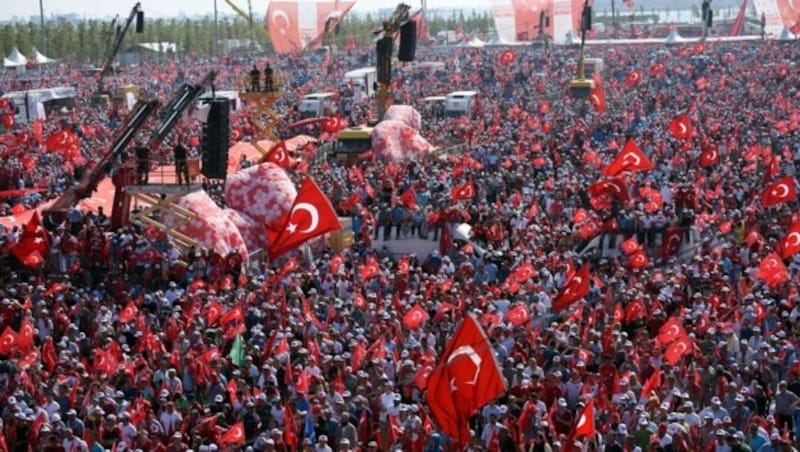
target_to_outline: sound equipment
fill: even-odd
[[[141,11],[137,11],[136,16],[136,24],[135,29],[136,33],[143,33],[144,31],[144,12],[140,10]]]
[[[582,31],[587,31],[591,30],[592,26],[592,6],[584,6],[582,13],[581,22],[581,27]]]
[[[709,8],[707,12],[706,23],[707,28],[712,28],[713,26],[713,10]]]
[[[211,100],[207,122],[204,128],[202,140],[202,175],[207,178],[212,179],[225,179],[227,174],[228,158],[228,151],[231,131],[230,126],[230,101],[227,99],[218,99]]]
[[[417,24],[415,20],[410,20],[400,27],[400,40],[398,52],[398,60],[404,62],[410,62],[414,60],[415,55],[417,32]]]
[[[393,48],[393,39],[387,36],[380,39],[376,44],[377,66],[377,78],[379,83],[387,85],[391,84],[391,71],[392,73],[391,63]]]

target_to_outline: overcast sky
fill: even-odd
[[[122,17],[127,17],[135,1],[131,0],[42,0],[46,16],[53,14],[77,14],[82,17],[93,18],[113,17],[118,14]],[[214,0],[140,0],[147,16],[156,17],[172,17],[184,14],[191,16],[209,14],[213,12]],[[39,15],[39,2],[35,0],[2,0],[3,6],[0,10],[0,21],[8,20],[15,16],[21,18]],[[492,0],[428,0],[428,8],[464,9],[468,11],[474,8],[487,9],[491,7]],[[641,4],[648,8],[662,8],[668,5],[673,9],[687,8],[692,4],[699,4],[702,0],[635,0],[637,7]],[[358,0],[352,11],[363,12],[395,7],[401,0]],[[263,18],[268,0],[252,0],[254,16]],[[714,0],[715,7],[727,7],[741,4],[741,0]],[[223,14],[234,14],[233,10],[222,0],[217,0],[218,10]],[[594,0],[596,8],[607,8],[611,0]],[[419,8],[422,0],[404,0],[415,9]],[[246,10],[247,0],[233,0],[235,4]]]
[[[87,17],[112,17],[118,14],[123,17],[127,16],[136,1],[130,0],[42,0],[46,16],[53,14],[76,14]],[[214,0],[141,0],[146,16],[159,17],[173,17],[182,13],[190,16],[213,13]],[[8,20],[15,16],[23,18],[39,15],[39,3],[34,0],[4,0],[0,13],[0,21]],[[488,8],[491,3],[487,0],[428,0],[428,8]],[[352,11],[373,11],[383,8],[394,8],[400,0],[359,0]],[[252,0],[254,16],[264,16],[268,2],[264,0]],[[233,14],[233,10],[222,0],[217,0],[217,6],[220,13]],[[246,10],[248,0],[233,0],[235,4]],[[404,0],[415,9],[420,6],[420,0]]]

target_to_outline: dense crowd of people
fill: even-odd
[[[628,451],[785,451],[800,447],[800,364],[798,360],[800,256],[785,255],[786,276],[775,282],[758,269],[798,221],[795,200],[772,207],[762,206],[759,195],[772,181],[795,174],[800,155],[800,47],[775,41],[663,46],[590,47],[588,53],[605,61],[601,81],[607,109],[600,113],[588,101],[570,98],[567,88],[575,73],[575,48],[515,49],[512,64],[497,63],[503,49],[418,48],[417,59],[443,62],[447,70],[419,73],[411,66],[396,68],[392,94],[396,102],[423,107],[421,99],[461,88],[480,90],[481,100],[469,118],[423,117],[423,136],[444,148],[466,142],[457,152],[415,161],[330,161],[307,169],[342,215],[353,217],[354,245],[340,252],[328,249],[290,261],[244,261],[238,252],[224,257],[198,247],[184,256],[163,232],[138,224],[114,231],[105,212],[72,211],[68,222],[50,233],[46,261],[32,269],[9,252],[25,229],[4,230],[0,296],[0,449],[24,451],[183,450],[443,451],[460,448],[432,419],[425,398],[426,376],[464,315],[473,314],[486,329],[508,390],[470,419],[469,450],[567,451],[577,424],[592,403],[593,433],[578,439],[581,450]],[[28,125],[18,124],[1,138],[4,189],[45,188],[39,198],[5,198],[4,214],[57,197],[103,153],[124,112],[86,104],[47,117],[38,140]],[[269,64],[283,80],[277,109],[284,115],[279,135],[320,134],[316,128],[289,129],[298,114],[293,108],[306,92],[343,90],[343,72],[371,63],[368,51],[353,51],[333,55],[147,63],[110,78],[108,86],[137,85],[143,98],[167,99],[180,83],[218,69],[217,89],[246,88],[249,68]],[[587,191],[629,139],[655,164],[651,170],[624,174],[628,200],[602,200]],[[3,76],[42,86],[76,82],[80,92],[91,93],[94,80],[63,64],[40,72]],[[553,303],[585,263],[592,273],[588,293],[562,311]],[[65,127],[81,133],[78,157],[45,151],[46,136]],[[398,255],[372,245],[379,239],[409,240],[413,237],[432,242],[430,255]],[[659,238],[673,227],[699,236],[689,254],[665,255]],[[598,235],[618,237],[617,248],[634,238],[641,252],[591,255],[580,252]],[[178,140],[195,156],[199,151],[200,124],[183,124],[163,152],[166,160]],[[375,116],[370,99],[341,99],[351,125]],[[472,225],[474,244],[446,245],[443,230],[461,221]],[[690,347],[675,359],[662,327],[678,322]],[[255,136],[246,107],[232,115],[233,134],[245,141]],[[691,119],[692,137],[679,140],[667,129],[675,117],[685,114]],[[452,188],[472,180],[477,192],[470,200],[452,201]],[[364,280],[359,268],[373,257],[380,274]],[[534,273],[520,282],[508,276],[529,263]],[[411,322],[405,315],[417,306],[426,312],[423,322]],[[719,160],[701,166],[701,155],[712,148]],[[413,186],[414,205],[394,201]]]

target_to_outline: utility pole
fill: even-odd
[[[614,35],[616,35],[617,27],[616,15],[616,11],[615,0],[611,0],[611,4],[612,22],[612,27]]]
[[[253,29],[253,21],[252,4],[252,0],[248,0],[248,9],[249,31],[249,37],[251,42],[251,46],[254,42]]]
[[[41,40],[40,45],[42,49],[42,52],[48,53],[46,38],[44,24],[44,19],[43,0],[39,0],[40,12],[40,29],[41,37],[40,35]]]
[[[217,0],[214,0],[214,41],[212,49],[213,49],[213,54],[215,57],[218,56],[218,46],[219,42],[218,27],[218,15]]]

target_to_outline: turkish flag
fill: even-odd
[[[688,115],[683,114],[677,117],[671,122],[668,129],[676,139],[684,140],[691,137],[691,124]]]
[[[684,233],[683,229],[679,228],[667,228],[664,232],[662,240],[662,258],[666,259],[679,253]]]
[[[506,281],[507,283],[512,282],[522,283],[533,277],[537,274],[536,270],[530,262],[525,262],[512,271],[512,273],[508,276]]]
[[[356,191],[347,199],[339,204],[339,208],[343,211],[349,212],[352,208],[356,206],[361,200],[360,194]]]
[[[518,327],[524,325],[530,321],[530,314],[528,308],[525,304],[517,304],[506,313],[506,319],[513,325]]]
[[[665,71],[665,67],[664,63],[660,62],[656,62],[650,67],[649,72],[651,76],[655,76],[660,74]]]
[[[399,196],[399,201],[405,206],[410,209],[414,210],[416,207],[416,195],[413,187],[409,187],[408,189]]]
[[[41,220],[38,212],[34,212],[30,220],[24,227],[17,243],[11,248],[11,252],[19,261],[24,263],[34,252],[38,252],[40,257],[46,255],[49,247],[49,235],[45,228],[41,226]]]
[[[766,256],[760,263],[757,273],[757,277],[766,281],[769,287],[774,287],[788,280],[788,272],[781,258],[774,252]]]
[[[18,340],[17,342],[22,351],[26,352],[32,349],[34,344],[34,328],[32,324],[26,319],[21,322],[18,334]]]
[[[206,318],[208,325],[209,326],[213,325],[220,317],[222,313],[223,307],[216,301],[212,301],[208,306]]]
[[[782,259],[786,259],[792,256],[800,250],[800,223],[793,223],[786,235],[779,241],[778,249],[780,250]]]
[[[297,425],[293,413],[294,413],[292,405],[288,404],[284,404],[284,411],[285,415],[284,424],[285,428],[283,433],[284,443],[290,447],[297,447],[298,443],[298,438]]]
[[[691,340],[688,336],[684,336],[669,344],[664,354],[664,358],[670,365],[674,366],[679,362],[682,357],[691,352],[693,345]]]
[[[294,165],[286,145],[285,141],[281,140],[272,147],[267,153],[264,161],[272,163],[284,169],[287,169]]]
[[[138,310],[135,304],[130,300],[120,313],[119,316],[119,321],[122,323],[127,323],[134,319],[138,315]]]
[[[99,348],[94,348],[94,369],[102,374],[108,375],[112,375],[115,373],[117,366],[117,358],[111,353]]]
[[[624,84],[628,87],[635,87],[641,82],[642,78],[642,74],[640,70],[636,69],[629,71],[624,80]]]
[[[56,367],[57,361],[57,357],[52,337],[47,337],[42,347],[42,361],[44,365],[48,372],[52,373]]]
[[[399,260],[398,263],[397,267],[397,271],[399,275],[404,276],[408,274],[410,269],[410,266],[408,256],[404,255],[402,255]]]
[[[659,329],[659,333],[655,340],[656,344],[661,345],[666,345],[687,335],[682,323],[678,318],[673,316],[662,325]]]
[[[232,444],[236,445],[245,443],[245,436],[243,422],[238,422],[222,435],[220,439],[220,444]]]
[[[621,244],[621,248],[625,254],[630,255],[642,251],[643,248],[641,244],[639,244],[635,235],[630,238],[626,240]]]
[[[291,250],[310,239],[331,231],[341,229],[341,225],[335,212],[327,198],[312,179],[308,178],[302,181],[296,198],[284,225],[276,233],[270,228],[266,228],[269,246],[269,258],[274,259]]]
[[[652,375],[648,379],[645,384],[642,388],[641,399],[645,399],[649,396],[651,392],[661,387],[661,372],[659,368],[656,368]]]
[[[514,63],[516,60],[516,55],[512,50],[508,49],[507,49],[500,54],[499,59],[499,63],[505,66]]]
[[[380,267],[377,261],[374,256],[369,256],[365,261],[365,263],[358,272],[363,280],[368,280],[379,275],[380,273]]]
[[[366,300],[363,296],[360,291],[357,291],[354,296],[353,302],[353,306],[358,309],[362,310],[366,309],[367,305]]]
[[[220,324],[223,329],[227,329],[229,324],[235,321],[244,321],[244,315],[241,307],[237,305],[220,318]]]
[[[430,375],[433,371],[434,367],[433,363],[425,363],[419,367],[415,373],[413,380],[415,386],[422,390],[426,389],[427,387]]]
[[[347,127],[347,121],[339,116],[333,116],[325,119],[322,123],[322,129],[326,132],[330,134],[335,134]]]
[[[794,178],[791,176],[787,176],[776,181],[765,188],[761,195],[761,201],[764,208],[796,200],[797,197]]]
[[[617,198],[624,202],[629,199],[627,188],[623,179],[618,178],[606,180],[597,182],[589,186],[586,190],[593,196],[599,196],[606,194]]]
[[[428,381],[427,401],[432,416],[442,432],[453,438],[457,438],[461,446],[467,445],[470,437],[468,419],[485,405],[491,402],[507,390],[506,383],[501,373],[490,342],[475,318],[471,315],[467,314],[444,351],[438,364],[431,374]]]
[[[716,147],[711,146],[704,149],[700,157],[699,164],[702,168],[708,168],[715,165],[719,163],[720,160],[718,151],[717,151]]]
[[[589,96],[589,100],[591,104],[595,109],[599,113],[604,113],[607,109],[605,96],[604,91],[601,84],[597,78],[595,81],[595,86],[592,90]]]
[[[647,315],[647,310],[642,300],[641,299],[637,299],[625,306],[625,322],[631,322],[638,319],[643,318]]]
[[[572,437],[588,437],[593,438],[596,433],[595,423],[594,404],[594,400],[589,400],[585,406],[575,425]]]
[[[1,336],[0,337],[0,354],[2,355],[9,356],[12,351],[19,347],[19,335],[10,327],[6,327]]]
[[[454,201],[465,201],[473,199],[476,195],[476,191],[474,185],[471,181],[469,181],[461,185],[453,186],[451,193],[451,199]]]
[[[624,171],[649,171],[655,167],[631,138],[625,145],[621,151],[609,165],[603,169],[602,174],[608,176],[614,176]]]
[[[588,263],[584,263],[580,270],[573,275],[566,284],[553,301],[552,306],[554,312],[559,312],[565,310],[576,301],[589,293],[589,268]]]
[[[424,322],[428,320],[429,315],[424,309],[419,306],[419,304],[415,304],[403,317],[403,325],[407,328],[411,330],[418,330]]]
[[[632,255],[629,261],[631,268],[637,269],[645,267],[649,264],[649,260],[642,250]]]
[[[344,263],[344,258],[339,254],[334,254],[331,258],[329,266],[329,273],[334,274],[338,274],[342,264]]]

